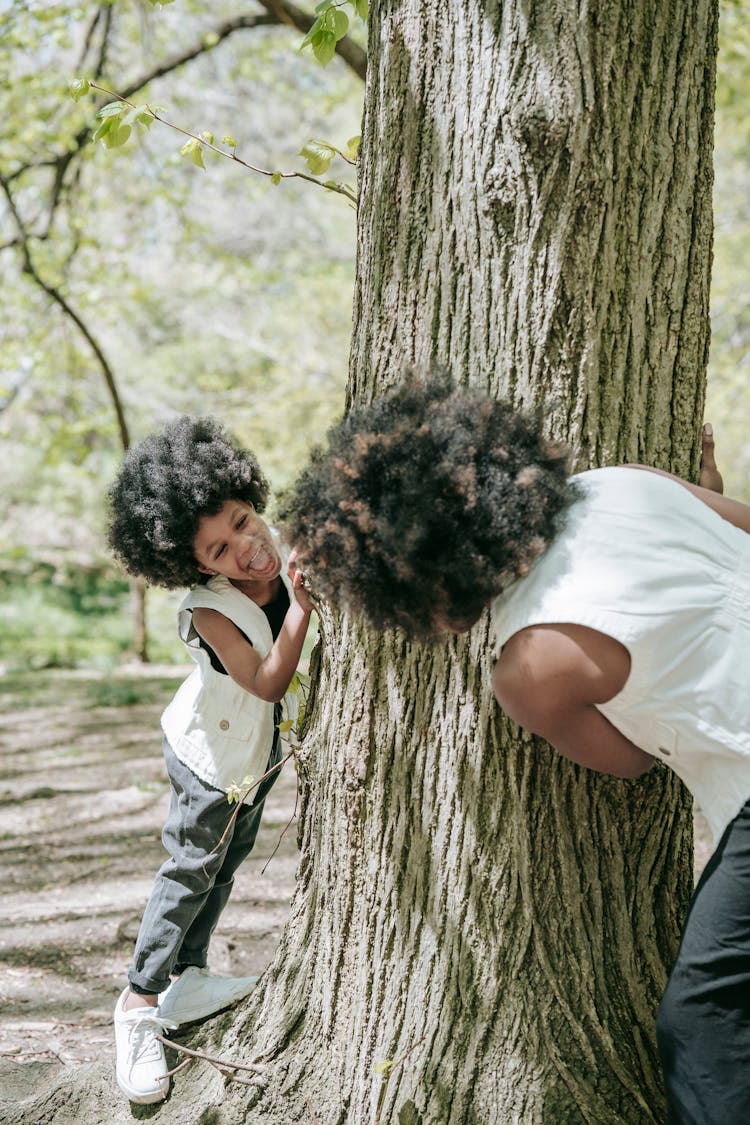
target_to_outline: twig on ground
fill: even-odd
[[[257,1076],[262,1075],[266,1068],[263,1064],[241,1064],[208,1055],[204,1052],[193,1050],[163,1036],[159,1035],[155,1037],[166,1046],[181,1054],[188,1056],[174,1068],[166,1072],[164,1077],[170,1077],[187,1067],[196,1060],[206,1061],[220,1071],[227,1080],[246,1085],[257,1085],[256,1081],[239,1078],[236,1071],[246,1071]]]

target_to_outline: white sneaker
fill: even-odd
[[[206,968],[188,966],[182,973],[159,997],[159,1015],[178,1025],[206,1018],[248,995],[256,985],[258,977],[229,978],[213,974]]]
[[[145,1006],[124,1010],[123,1003],[130,990],[126,988],[118,999],[114,1014],[116,1050],[116,1076],[119,1087],[133,1103],[148,1104],[163,1100],[167,1095],[169,1088],[169,1079],[166,1075],[167,1068],[163,1046],[155,1037],[176,1026],[173,1022],[163,1017],[157,1008]]]

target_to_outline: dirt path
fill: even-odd
[[[65,672],[0,680],[3,717],[0,741],[0,857],[4,877],[0,931],[0,1122],[13,1122],[12,1104],[29,1096],[59,1071],[112,1053],[111,1014],[128,965],[140,918],[154,875],[164,855],[159,838],[169,799],[160,752],[159,715],[182,676],[180,669],[153,669],[106,678]],[[264,875],[262,871],[295,809],[295,773],[288,765],[270,795],[255,850],[239,871],[232,896],[212,942],[212,969],[232,975],[260,974],[271,957],[288,912],[297,860],[295,824],[288,829]]]
[[[163,852],[159,838],[169,799],[160,755],[159,714],[181,678],[180,671],[151,669],[107,678],[63,672],[0,678],[0,697],[4,715],[0,737],[0,856],[4,878],[0,941],[0,1125],[16,1125],[14,1106],[56,1080],[61,1071],[112,1055],[111,1013],[129,962],[141,914]],[[293,814],[296,776],[288,766],[270,796],[254,853],[240,869],[233,894],[212,943],[212,968],[233,975],[260,974],[270,959],[287,916],[297,860],[295,825],[288,829],[265,874],[262,870]],[[696,867],[701,868],[709,852],[705,823],[697,818]]]

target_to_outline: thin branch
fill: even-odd
[[[31,375],[31,370],[28,370],[19,377],[9,389],[5,397],[0,399],[0,414],[9,408],[20,392]]]
[[[259,27],[286,25],[306,34],[316,18],[286,0],[258,0],[265,10],[265,14],[237,17],[208,30],[197,44],[179,53],[123,86],[122,100],[127,100],[153,81],[178,69],[201,55],[213,50],[237,31],[254,29]],[[43,239],[49,236],[53,220],[63,192],[67,171],[89,139],[93,128],[88,123],[80,129],[64,152],[49,159],[21,165],[8,175],[8,183],[12,183],[32,168],[54,168],[55,173],[46,208],[46,230],[34,236]],[[347,36],[337,42],[336,50],[344,62],[364,81],[366,70],[366,52]],[[104,5],[105,21],[98,60],[93,71],[94,79],[98,78],[103,70],[112,15],[111,6]],[[87,32],[86,50],[91,40],[102,10],[100,10]]]
[[[299,781],[299,775],[297,775],[297,779],[294,809],[290,818],[281,833],[272,852],[261,869],[260,874],[263,875],[280,848],[281,843],[288,830],[294,822],[297,816],[300,792]]]
[[[75,324],[90,346],[99,364],[113,403],[123,449],[128,449],[130,444],[129,432],[113,371],[98,341],[81,317],[57,288],[46,281],[39,273],[32,258],[26,230],[18,210],[7,179],[0,172],[0,183],[19,233],[19,245],[23,257],[24,271],[30,275],[38,286],[60,307],[68,318]]]
[[[144,107],[154,120],[189,138],[205,148],[250,170],[273,180],[298,178],[334,193],[343,195],[356,205],[357,198],[353,191],[345,185],[330,181],[322,181],[313,176],[297,171],[282,171],[263,168],[252,164],[236,155],[234,151],[225,150],[203,137],[175,124],[158,113],[146,102]],[[89,86],[132,108],[138,108],[136,104],[127,98],[90,81]]]
[[[82,129],[75,139],[74,146],[48,163],[55,170],[46,205],[46,224],[44,232],[38,237],[45,238],[49,237],[55,213],[63,194],[65,175],[71,162],[85,140],[79,141]],[[100,8],[87,33],[85,46],[81,56],[81,67],[89,49],[97,26],[101,21],[102,29],[98,52],[93,68],[93,75],[95,79],[100,77],[105,68],[112,21],[112,8],[109,4]],[[12,177],[16,178],[18,172]]]
[[[230,1081],[245,1085],[257,1086],[257,1081],[243,1079],[237,1076],[237,1071],[243,1071],[259,1076],[263,1074],[267,1068],[264,1064],[245,1065],[228,1061],[224,1059],[211,1056],[203,1052],[190,1049],[161,1035],[154,1036],[166,1046],[187,1057],[175,1068],[166,1072],[162,1077],[170,1077],[177,1073],[196,1060],[201,1060],[207,1062],[218,1070]]]
[[[246,798],[252,790],[256,788],[264,781],[275,773],[280,771],[289,759],[297,754],[296,748],[293,747],[288,754],[246,788],[237,801],[236,806],[229,820],[221,837],[213,849],[207,854],[210,856],[220,848],[226,839],[229,832],[232,827]]]
[[[107,6],[106,10],[99,6],[86,31],[77,66],[79,70],[84,67],[86,58],[91,47],[96,29],[105,12],[111,15],[111,7]]]
[[[204,33],[199,43],[179,53],[133,80],[123,88],[125,97],[130,97],[153,81],[170,73],[203,54],[215,49],[220,43],[237,31],[277,25],[279,21],[268,15],[256,15],[254,16],[242,16],[227,21]]]
[[[375,1125],[380,1125],[382,1113],[385,1103],[388,1084],[394,1070],[403,1064],[408,1058],[424,1041],[427,1036],[424,1035],[415,1043],[398,1059],[394,1060],[390,1060],[386,1068],[382,1074],[382,1080],[376,1108]]]
[[[123,86],[123,99],[132,96],[151,82],[170,73],[196,58],[213,50],[225,39],[239,30],[265,26],[277,25],[279,21],[266,15],[240,17],[226,22],[213,29],[208,30],[197,44],[179,53],[152,69],[143,73]],[[54,167],[61,166],[64,173],[70,163],[86,144],[92,131],[92,126],[88,123],[81,127],[64,152],[46,160],[20,165],[9,177],[10,183],[32,168]],[[95,79],[101,75],[103,57],[107,47],[103,41],[99,60],[92,73]],[[104,99],[95,106],[97,110],[104,103]],[[110,25],[108,21],[107,32]]]
[[[103,73],[106,65],[109,42],[109,37],[112,26],[112,20],[113,16],[111,2],[103,6],[100,10],[100,15],[102,16],[103,24],[97,61],[93,72],[95,77],[100,77]]]

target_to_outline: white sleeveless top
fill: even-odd
[[[750,796],[750,535],[730,524],[675,480],[648,471],[622,467],[593,470],[574,477],[582,494],[569,511],[566,526],[523,579],[519,579],[491,604],[493,651],[496,656],[513,633],[533,624],[567,623],[588,626],[617,639],[630,651],[631,671],[622,692],[598,708],[620,732],[638,746],[670,766],[691,791],[710,825],[715,844]]]
[[[177,758],[202,780],[214,787],[225,791],[248,776],[258,779],[265,772],[274,737],[274,705],[243,689],[228,675],[216,671],[192,624],[192,611],[199,607],[216,609],[241,629],[263,660],[273,646],[272,631],[263,610],[222,576],[216,575],[206,583],[191,590],[182,601],[178,613],[179,633],[196,665],[162,714],[161,726]],[[296,697],[285,695],[284,702],[286,718],[296,719]],[[284,565],[280,575],[292,599],[291,585]],[[256,798],[253,790],[246,799],[250,803]]]

